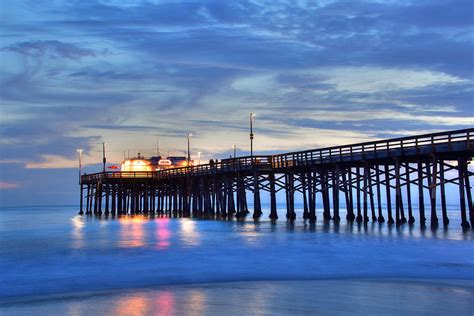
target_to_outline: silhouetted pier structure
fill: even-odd
[[[321,199],[323,207],[322,219],[339,222],[344,215],[348,221],[364,222],[375,221],[398,225],[415,223],[412,193],[417,191],[419,224],[424,228],[428,212],[431,227],[438,227],[440,218],[443,225],[447,226],[449,221],[446,203],[446,185],[458,186],[461,224],[464,228],[474,227],[474,214],[470,179],[474,173],[468,170],[468,165],[474,155],[474,128],[459,130],[310,150],[271,155],[239,157],[215,163],[150,172],[103,172],[81,176],[81,214],[110,214],[114,215],[146,213],[159,214],[175,217],[242,217],[249,213],[247,201],[247,192],[253,193],[253,218],[262,216],[261,194],[266,191],[270,196],[270,219],[278,219],[276,193],[283,189],[286,195],[286,219],[295,220],[295,194],[300,194],[304,207],[303,218],[312,221],[316,220],[316,198]],[[341,215],[340,198],[344,199],[346,211]],[[439,196],[441,209],[436,209]]]

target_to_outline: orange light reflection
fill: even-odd
[[[146,219],[142,217],[137,216],[137,217],[119,217],[120,229],[120,233],[119,246],[128,248],[135,247],[141,247],[145,245],[145,237],[144,226]]]
[[[144,315],[148,313],[150,309],[150,302],[146,295],[142,294],[133,294],[129,297],[125,297],[123,300],[119,300],[115,308],[114,315],[120,315],[135,316]]]

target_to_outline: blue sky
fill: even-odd
[[[242,155],[248,152],[248,112],[255,112],[256,153],[287,151],[473,126],[474,6],[473,1],[260,1],[134,1],[130,0],[74,1],[4,1],[0,5],[1,30],[0,51],[0,201],[2,205],[77,203],[77,147],[83,147],[88,170],[98,169],[101,142],[108,142],[109,162],[120,162],[125,150],[152,154],[159,135],[162,151],[178,155],[186,149],[186,132],[193,132],[192,152],[202,151],[203,159],[228,157],[235,143]]]

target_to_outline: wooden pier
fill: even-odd
[[[286,197],[286,219],[295,220],[295,195],[299,194],[304,206],[303,218],[313,222],[317,219],[316,204],[317,200],[322,202],[322,219],[339,222],[344,215],[346,220],[361,223],[374,221],[397,225],[414,224],[416,217],[420,226],[425,227],[427,214],[431,228],[436,228],[440,223],[446,227],[449,223],[446,198],[446,185],[458,186],[459,198],[459,214],[463,228],[474,227],[474,213],[470,178],[474,173],[467,168],[474,155],[474,128],[467,129],[310,150],[271,155],[238,157],[216,163],[151,172],[106,172],[84,175],[80,179],[81,193],[80,214],[95,215],[108,214],[117,215],[146,213],[166,215],[171,217],[240,218],[250,213],[247,198],[253,195],[253,218],[262,217],[261,195],[267,193],[270,197],[270,218],[276,220],[278,216],[276,193],[283,190]],[[417,208],[413,207],[413,191],[418,195]],[[340,208],[340,199],[344,200],[346,208]]]

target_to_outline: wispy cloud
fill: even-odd
[[[15,52],[24,55],[28,56],[35,57],[47,56],[51,58],[65,58],[75,60],[80,59],[84,57],[91,56],[96,56],[95,52],[91,49],[83,48],[71,43],[67,43],[56,40],[49,40],[45,41],[33,41],[21,42],[3,47],[2,50],[7,51]]]
[[[17,183],[12,182],[0,181],[0,189],[2,190],[13,189],[17,189],[21,187],[21,185]]]
[[[46,154],[41,156],[42,161],[38,162],[27,162],[25,166],[28,169],[52,169],[73,168],[77,168],[78,164],[77,159],[70,159],[66,157],[58,155],[50,155]]]

